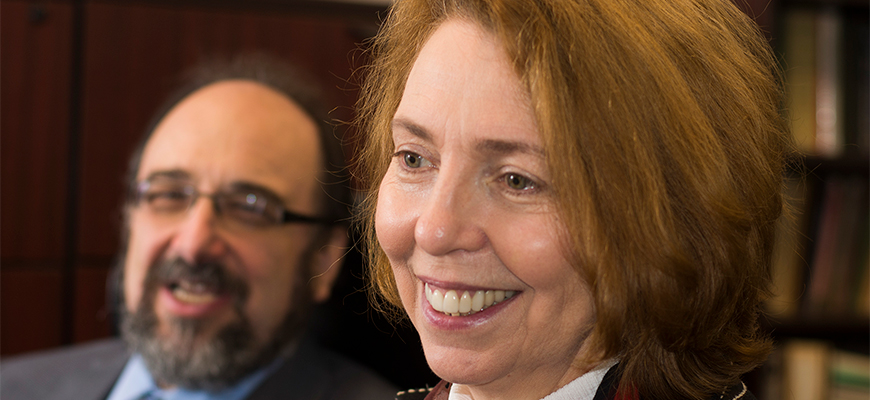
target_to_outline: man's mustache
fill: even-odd
[[[208,291],[221,295],[229,295],[234,299],[238,306],[245,303],[250,293],[249,285],[244,279],[230,272],[224,263],[216,262],[203,262],[191,263],[181,258],[174,258],[159,262],[150,269],[146,277],[145,287],[147,292],[156,291],[159,287],[164,286],[172,290],[181,285],[188,288],[194,287],[198,290]]]

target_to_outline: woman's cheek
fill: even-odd
[[[397,264],[404,265],[413,251],[414,243],[414,228],[416,220],[414,207],[415,203],[414,199],[405,192],[401,185],[390,181],[388,175],[383,181],[379,190],[377,206],[375,216],[375,224],[376,234],[380,245],[395,268]]]

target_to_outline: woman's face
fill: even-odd
[[[376,218],[377,237],[393,268],[402,303],[420,335],[429,365],[437,375],[451,382],[470,385],[476,399],[491,397],[540,399],[585,372],[589,368],[571,363],[587,350],[582,345],[594,319],[589,290],[559,246],[565,229],[555,208],[546,161],[530,101],[496,36],[467,21],[451,20],[442,24],[422,49],[412,69],[391,128],[396,151],[380,187]]]

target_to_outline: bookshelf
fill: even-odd
[[[772,42],[783,66],[787,94],[786,113],[802,155],[790,173],[787,191],[794,218],[780,223],[774,259],[774,297],[767,305],[767,315],[761,324],[774,338],[778,347],[765,366],[746,379],[759,400],[870,399],[870,278],[868,250],[870,246],[870,187],[870,69],[868,17],[870,6],[866,0],[776,0]]]

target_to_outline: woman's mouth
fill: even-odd
[[[430,287],[426,282],[424,289],[425,295],[427,300],[434,310],[450,316],[464,316],[471,315],[512,297],[517,293],[511,290],[456,290]]]

